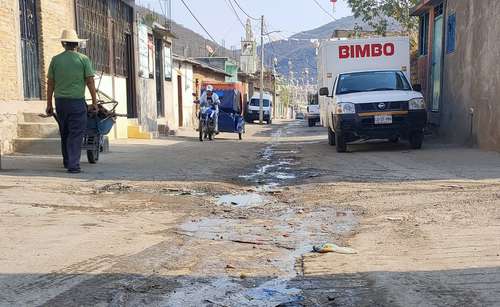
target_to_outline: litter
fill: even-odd
[[[313,247],[313,251],[319,253],[329,253],[334,252],[332,253],[347,254],[357,254],[357,251],[351,248],[345,247],[341,247],[335,244],[331,243],[328,243],[316,246]]]

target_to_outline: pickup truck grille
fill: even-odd
[[[381,109],[378,105],[382,102],[371,103],[356,104],[356,110],[358,113],[369,112],[374,112],[395,111],[404,111],[408,110],[408,102],[404,101],[398,101],[394,102],[383,102],[385,104],[385,108]]]

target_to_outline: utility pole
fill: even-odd
[[[260,76],[260,91],[259,112],[259,124],[262,125],[263,123],[264,116],[263,112],[264,96],[264,15],[262,15],[261,18],[261,55]]]

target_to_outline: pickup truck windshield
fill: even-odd
[[[410,91],[411,87],[402,72],[396,71],[381,71],[377,72],[365,72],[342,74],[339,78],[336,94],[339,95],[359,92],[382,91],[401,90],[406,91]]]
[[[260,106],[260,100],[258,99],[251,99],[250,104],[250,106]],[[263,107],[269,107],[269,100],[265,99],[263,101]]]

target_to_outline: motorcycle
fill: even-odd
[[[199,114],[199,139],[202,143],[204,139],[213,140],[215,133],[215,125],[216,127],[215,118],[215,114],[216,110],[211,106],[201,106]]]

